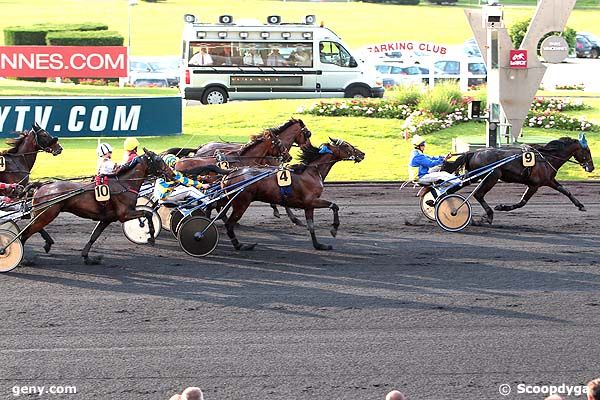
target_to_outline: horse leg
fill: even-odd
[[[44,232],[50,240],[50,245],[47,240],[44,248],[48,252],[53,241],[48,234],[43,228],[53,221],[57,217],[60,212],[61,206],[56,204],[56,206],[52,206],[42,211],[40,216],[36,219],[34,223],[24,230],[20,237],[21,242],[25,245],[26,241],[34,234],[39,232],[45,239]],[[34,264],[30,261],[24,260],[23,265],[29,265]]]
[[[539,187],[535,186],[528,186],[527,190],[526,190],[521,199],[518,203],[511,205],[507,205],[501,204],[497,205],[494,209],[498,211],[511,211],[518,208],[525,206],[530,199],[537,191]]]
[[[280,218],[280,214],[276,204],[272,204],[270,205],[273,210],[273,216],[276,218]]]
[[[548,186],[554,189],[568,197],[575,206],[581,211],[587,211],[582,203],[577,199],[564,187],[557,181],[553,179]]]
[[[333,246],[329,245],[325,245],[318,242],[315,234],[314,223],[314,208],[308,208],[304,210],[307,223],[307,227],[310,233],[313,245],[314,248],[318,250],[331,250]]]
[[[239,221],[250,204],[250,202],[243,202],[236,201],[233,205],[233,210],[230,216],[226,219],[225,225],[227,232],[232,244],[236,250],[242,250],[242,251],[255,249],[254,248],[258,243],[250,244],[243,244],[239,242],[235,235],[234,230],[235,225]]]
[[[50,250],[52,245],[55,243],[51,237],[48,233],[48,232],[43,229],[39,232],[45,241],[44,247],[43,247],[46,253],[49,253]]]
[[[100,256],[96,258],[91,259],[88,257],[89,251],[94,242],[96,241],[103,231],[111,222],[101,221],[96,225],[88,241],[82,251],[82,255],[85,265],[96,265],[100,263],[102,257]]]
[[[483,217],[479,223],[487,222],[488,224],[492,224],[493,220],[494,214],[493,210],[485,200],[484,198],[487,193],[494,187],[498,180],[501,174],[497,171],[494,171],[493,173],[486,177],[479,188],[475,192],[473,196],[480,204],[486,213],[486,217]]]
[[[295,225],[303,227],[305,226],[303,222],[293,214],[292,210],[288,207],[285,207],[286,213],[288,216],[288,217]]]

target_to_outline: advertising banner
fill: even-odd
[[[127,77],[127,47],[117,46],[0,46],[0,77],[39,77],[62,78],[110,78]]]
[[[54,136],[67,138],[74,137],[94,137],[157,136],[182,134],[182,100],[178,95],[169,97],[149,97],[145,98],[123,97],[114,98],[72,97],[22,98],[0,97],[0,137],[14,137],[14,133],[29,129],[34,121]]]

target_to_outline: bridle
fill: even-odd
[[[31,132],[34,136],[36,147],[36,152],[41,151],[47,152],[48,153],[52,153],[53,151],[51,147],[50,146],[54,144],[58,141],[58,138],[52,137],[52,136],[48,134],[51,137],[47,146],[40,145],[39,132],[43,130],[36,130],[32,129]]]

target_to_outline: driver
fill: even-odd
[[[204,190],[211,186],[187,177],[173,168],[179,159],[174,155],[168,154],[163,157],[163,159],[166,165],[173,169],[174,175],[173,181],[166,181],[161,178],[157,179],[155,184],[153,197],[160,203],[167,201],[171,201],[176,202],[184,200],[187,196],[193,196],[198,198],[204,195],[197,189]]]
[[[450,155],[433,157],[424,154],[426,143],[425,139],[419,135],[414,135],[412,139],[412,144],[414,148],[411,153],[409,160],[409,171],[412,179],[423,185],[429,185],[439,181],[449,181],[457,178],[456,176],[450,173],[440,170],[442,164],[452,156]]]

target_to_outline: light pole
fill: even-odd
[[[138,0],[128,0],[128,35],[127,58],[127,76],[126,80],[128,83],[129,79],[130,66],[131,46],[131,33],[132,7],[138,4]],[[120,86],[124,85],[124,81],[120,80]]]

